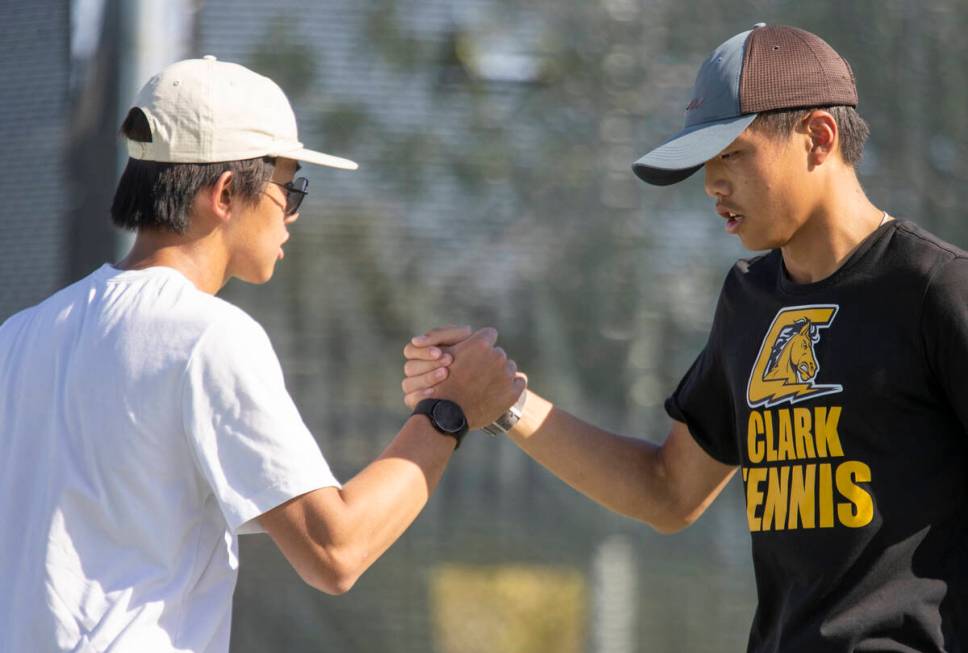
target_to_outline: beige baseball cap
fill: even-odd
[[[146,83],[135,99],[134,106],[145,114],[151,131],[152,142],[138,142],[127,139],[129,157],[141,160],[178,163],[209,163],[250,159],[265,156],[288,158],[346,170],[356,170],[359,166],[353,161],[305,148],[298,139],[295,115],[282,89],[273,81],[238,64],[220,61],[208,54],[201,59],[183,60],[170,65]]]

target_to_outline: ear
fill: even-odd
[[[809,138],[809,155],[811,165],[821,165],[826,162],[838,146],[839,136],[839,129],[836,121],[830,113],[822,109],[818,109],[809,113],[804,119],[802,124]]]
[[[234,176],[231,171],[224,171],[213,185],[200,190],[196,201],[200,203],[207,213],[211,215],[220,222],[227,222],[231,217],[234,198],[233,192]]]

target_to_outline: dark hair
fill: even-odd
[[[821,109],[830,113],[837,123],[840,136],[840,151],[844,162],[853,167],[860,161],[865,143],[869,135],[869,126],[853,106],[828,106],[824,107],[773,110],[760,113],[751,125],[752,129],[760,130],[775,136],[789,136],[801,120],[814,110]]]
[[[111,208],[112,221],[116,226],[130,230],[160,230],[183,234],[189,228],[191,203],[201,189],[211,187],[225,171],[233,172],[232,191],[245,203],[254,204],[273,173],[275,161],[270,156],[245,160],[211,163],[173,163],[149,161],[130,158],[118,183]],[[128,114],[121,128],[122,136],[138,142],[152,142],[152,136],[147,118],[141,109],[134,108]]]

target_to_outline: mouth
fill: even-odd
[[[728,233],[736,233],[744,220],[745,216],[725,207],[722,205],[716,205],[716,211],[720,216],[726,220],[725,229]]]

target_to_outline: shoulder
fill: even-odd
[[[891,264],[905,270],[930,278],[946,267],[948,263],[955,262],[954,268],[962,268],[968,257],[968,252],[944,240],[911,222],[898,219],[890,245],[888,257]]]
[[[149,270],[120,272],[104,279],[103,295],[106,305],[124,306],[126,318],[131,325],[157,333],[162,340],[174,339],[192,342],[213,337],[234,340],[240,337],[261,337],[265,334],[258,322],[242,309],[227,301],[198,289],[190,280],[177,271],[169,268],[156,268]]]
[[[202,293],[202,300],[206,305],[208,327],[217,331],[232,331],[239,330],[247,334],[265,334],[264,330],[260,324],[243,309],[220,298]]]
[[[199,334],[193,356],[206,355],[242,357],[255,356],[272,348],[268,335],[262,325],[239,307],[218,298],[207,296],[208,311],[204,324],[200,325]]]
[[[737,292],[752,286],[772,287],[775,283],[781,259],[779,250],[773,250],[754,257],[740,259],[733,265],[726,277],[723,287],[723,292]]]
[[[97,271],[54,292],[38,303],[23,309],[10,316],[0,324],[0,334],[9,334],[29,327],[34,321],[46,319],[49,323],[56,323],[62,321],[74,312],[75,307],[87,302],[99,271]]]
[[[268,339],[262,327],[242,309],[222,299],[201,290],[178,270],[166,267],[156,267],[139,270],[117,270],[107,266],[95,275],[91,294],[99,319],[104,321],[108,330],[114,330],[119,338],[126,338],[148,346],[174,360],[189,359],[201,351],[237,351],[244,357],[246,349],[265,348]]]
[[[719,294],[713,321],[713,331],[717,331],[717,326],[722,325],[740,315],[746,314],[751,303],[761,301],[764,294],[772,293],[776,283],[780,258],[779,250],[775,250],[750,258],[739,259],[728,271]]]
[[[917,292],[921,299],[922,321],[934,322],[952,313],[961,313],[960,306],[968,304],[968,252],[907,221],[898,221],[887,254],[890,265],[888,274],[893,288],[900,290],[908,288]]]

